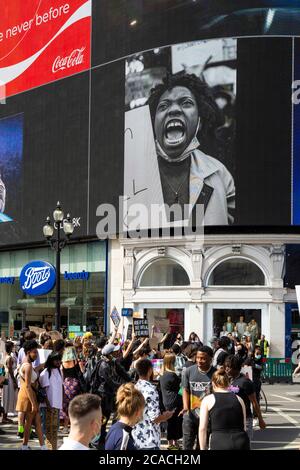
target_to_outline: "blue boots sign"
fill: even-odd
[[[56,278],[56,270],[50,263],[42,261],[32,261],[23,267],[20,276],[20,285],[22,290],[27,294],[32,296],[36,296],[46,294],[50,292],[53,288],[55,284]]]

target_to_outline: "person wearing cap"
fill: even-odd
[[[132,381],[129,375],[117,360],[121,351],[121,346],[110,343],[103,347],[102,352],[102,360],[99,369],[100,385],[97,393],[101,398],[102,413],[104,418],[99,439],[96,445],[98,449],[104,448],[106,433],[106,425],[110,418],[111,414],[116,412],[116,396],[118,388],[123,384]]]

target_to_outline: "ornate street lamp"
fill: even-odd
[[[66,220],[64,217],[64,213],[61,207],[59,202],[57,202],[57,206],[53,213],[53,226],[49,216],[47,217],[46,222],[43,228],[43,233],[46,239],[51,247],[56,253],[56,302],[55,323],[55,327],[58,332],[61,326],[60,305],[60,255],[62,250],[67,243],[74,230],[74,225],[71,219],[70,214],[67,214]],[[66,236],[61,239],[61,228]],[[54,232],[56,229],[56,235],[54,238]]]

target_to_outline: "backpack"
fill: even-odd
[[[97,364],[97,361],[95,356],[94,356],[90,358],[89,358],[86,365],[85,371],[83,375],[84,380],[86,385],[87,392],[89,392],[91,390],[91,386],[92,378],[94,372]]]
[[[103,380],[100,374],[100,367],[105,358],[101,357],[97,361],[94,357],[95,363],[95,365],[92,371],[91,371],[89,384],[90,386],[90,393],[97,394],[99,395],[100,390],[100,386],[103,381]]]

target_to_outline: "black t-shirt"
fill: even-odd
[[[251,403],[249,397],[251,395],[255,393],[255,390],[253,382],[242,374],[240,374],[237,378],[232,381],[230,388],[230,390],[243,399],[246,409],[246,415],[247,419],[252,417]]]
[[[166,372],[159,378],[160,385],[160,389],[162,394],[163,404],[166,410],[172,410],[182,405],[182,399],[178,394],[180,387],[181,379],[177,376],[175,372]]]

